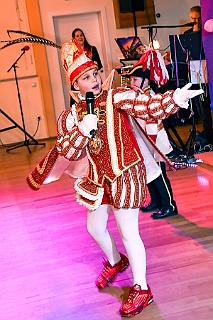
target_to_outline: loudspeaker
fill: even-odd
[[[119,0],[120,12],[123,13],[131,13],[139,11],[145,11],[144,0]]]

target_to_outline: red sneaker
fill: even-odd
[[[116,279],[117,274],[123,271],[128,267],[129,263],[128,258],[124,255],[120,253],[121,259],[118,263],[113,266],[108,262],[110,261],[105,261],[103,262],[104,268],[96,281],[96,286],[100,289],[102,289],[106,287]]]
[[[153,301],[153,296],[150,288],[148,285],[148,290],[141,290],[141,286],[137,284],[135,284],[130,290],[130,292],[127,300],[122,306],[119,311],[122,317],[132,317],[138,314],[142,311],[144,307],[146,307],[152,303]]]

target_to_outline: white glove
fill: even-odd
[[[90,131],[91,132],[93,130],[97,130],[97,123],[98,119],[96,115],[92,114],[87,114],[83,119],[78,125],[79,129],[85,137],[86,136],[91,137]]]
[[[188,83],[182,88],[177,88],[174,92],[173,98],[174,102],[182,108],[188,109],[188,103],[189,99],[193,98],[194,97],[203,93],[205,92],[201,89],[197,90],[188,90],[192,85],[192,83]]]

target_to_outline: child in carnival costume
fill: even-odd
[[[192,94],[199,94],[201,91],[193,92],[184,88],[175,92],[169,91],[162,95],[158,94],[152,95],[124,88],[119,88],[106,90],[102,88],[102,82],[95,63],[90,60],[75,41],[71,38],[70,42],[64,44],[61,49],[61,58],[63,66],[69,77],[71,83],[79,92],[72,109],[63,111],[58,120],[58,137],[55,145],[44,158],[30,174],[27,179],[28,183],[34,190],[38,190],[43,184],[59,179],[64,172],[76,177],[75,188],[77,201],[87,208],[87,230],[107,258],[102,271],[95,283],[99,289],[103,289],[115,280],[117,274],[123,271],[130,265],[133,277],[133,281],[128,298],[122,305],[119,311],[121,316],[128,317],[138,314],[153,301],[152,292],[146,281],[146,258],[145,249],[139,233],[138,221],[139,209],[144,203],[146,196],[146,169],[143,155],[134,132],[129,121],[129,117],[136,117],[146,121],[166,118],[169,114],[177,112],[181,106],[186,107]],[[122,239],[127,255],[119,252],[112,236],[107,229],[108,216],[113,211],[120,235]],[[94,114],[88,114],[86,99],[87,92],[92,92],[94,96]],[[154,175],[159,175],[159,167],[147,148],[147,159],[149,156]]]
[[[169,80],[169,76],[163,59],[160,52],[147,47],[144,53],[140,60],[128,69],[126,67],[122,73],[122,76],[129,78],[130,86],[137,91],[146,92],[153,96],[155,93],[152,88],[159,90],[159,88]],[[158,211],[152,214],[153,219],[158,219],[176,215],[178,214],[177,206],[173,197],[173,193],[170,181],[166,173],[166,161],[162,161],[163,159],[154,151],[153,155],[160,166],[162,172],[156,179],[149,181],[147,185],[150,195],[151,200],[149,204],[141,207],[141,210],[145,212],[153,211],[157,210]],[[162,120],[157,120],[145,121],[141,119],[137,119],[138,122],[156,145],[157,148],[165,155],[170,153],[173,149],[168,138],[166,131],[164,128]]]

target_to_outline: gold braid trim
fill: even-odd
[[[123,182],[122,175],[118,177],[116,181],[116,190],[113,200],[114,206],[118,208],[120,207],[120,201],[122,193],[123,186]]]
[[[144,163],[140,162],[139,164],[138,162],[138,178],[140,182],[141,188],[140,205],[139,204],[140,208],[145,203],[146,197],[146,168]]]
[[[27,178],[27,182],[32,189],[35,190],[39,190],[39,189],[43,183],[50,173],[57,159],[58,155],[57,149],[55,145],[48,153],[40,162],[33,171],[29,174]]]
[[[140,195],[139,186],[138,174],[137,171],[136,166],[134,166],[130,168],[131,174],[132,179],[135,187],[134,198],[133,208],[134,207],[138,207],[139,205],[139,193]]]
[[[126,191],[126,195],[124,203],[122,207],[125,208],[129,208],[130,206],[131,190],[132,192],[131,187],[131,177],[129,171],[130,170],[131,170],[131,168],[123,173],[123,178],[125,186]]]
[[[44,171],[46,167],[48,162],[49,162],[49,159],[52,151],[51,149],[45,158],[43,162],[41,168],[40,166],[40,162],[36,167],[36,168],[38,172],[40,175],[43,174]]]
[[[30,175],[27,177],[27,182],[29,183],[30,187],[34,189],[35,190],[39,190],[41,186],[41,184],[36,183],[32,176],[32,174],[28,174]]]
[[[162,130],[163,128],[164,130],[164,126],[162,122],[161,122],[157,125],[158,131],[158,132]]]

